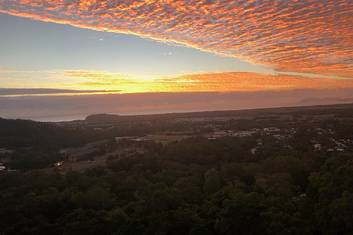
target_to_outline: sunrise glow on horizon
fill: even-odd
[[[306,1],[194,1],[188,5],[186,1],[139,1],[135,0],[123,1],[48,1],[40,0],[30,1],[24,0],[18,1],[0,0],[0,28],[2,37],[0,39],[0,88],[45,88],[83,90],[113,90],[119,93],[172,92],[221,92],[244,91],[269,91],[297,89],[330,89],[353,88],[353,2],[345,0]]]

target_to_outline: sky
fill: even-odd
[[[84,29],[61,24],[47,23],[6,15],[0,13],[1,45],[1,67],[21,71],[35,71],[76,70],[107,71],[116,73],[136,75],[173,75],[177,74],[214,71],[231,71],[235,70],[244,71],[251,70],[261,72],[269,71],[262,67],[243,62],[238,59],[224,57],[194,49],[170,43],[162,43],[133,35],[110,33]]]
[[[279,92],[299,89],[324,90],[353,89],[353,0],[242,0],[238,1],[216,0],[99,0],[0,0],[0,98],[27,96],[46,96],[95,95],[144,93],[247,92]]]
[[[272,69],[236,59],[202,51],[197,49],[173,43],[162,42],[127,34],[104,32],[74,27],[67,25],[43,22],[4,14],[0,14],[0,27],[1,31],[0,46],[0,66],[1,86],[8,88],[21,88],[25,87],[32,88],[57,88],[90,89],[101,88],[118,90],[120,86],[124,86],[120,80],[127,79],[144,81],[188,74],[194,74],[235,71],[243,72],[248,71],[260,73],[273,73]],[[104,86],[102,80],[106,83],[116,80],[116,86],[108,84]],[[104,78],[94,79],[99,74]],[[136,89],[125,91],[134,93]],[[100,81],[100,86],[96,80]]]

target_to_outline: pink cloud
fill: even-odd
[[[239,58],[274,68],[281,71],[303,72],[352,77],[353,73],[353,1],[349,0],[301,0],[283,1],[261,0],[235,1],[217,1],[151,0],[147,1],[133,0],[118,1],[86,0],[0,0],[0,12],[45,21],[68,24],[79,27],[138,35],[164,41],[172,41],[204,50]]]

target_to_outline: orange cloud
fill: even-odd
[[[114,93],[137,93],[160,92],[231,92],[236,91],[240,92],[263,91],[278,91],[300,89],[330,89],[353,88],[353,79],[339,79],[320,77],[308,77],[296,75],[280,74],[265,74],[246,72],[232,72],[210,73],[188,74],[163,77],[143,77],[126,74],[114,73],[106,71],[81,70],[53,71],[31,71],[9,70],[5,72],[0,72],[0,80],[3,81],[4,88],[46,88],[65,89],[99,91],[114,91]],[[44,77],[47,79],[38,79]]]
[[[198,0],[191,1],[177,0],[150,0],[146,1],[134,0],[117,1],[113,0],[0,0],[0,12],[39,20],[73,25],[79,27],[138,35],[164,41],[172,41],[204,50],[239,58],[260,64],[266,65],[281,71],[303,72],[342,76],[353,77],[353,0],[301,0],[283,1],[261,0],[236,1]]]
[[[138,35],[164,41],[172,41],[204,50],[244,59],[252,62],[269,66],[281,71],[303,72],[342,76],[353,77],[353,0],[300,0],[284,1],[262,0],[235,1],[199,0],[192,1],[176,0],[125,0],[121,1],[107,0],[0,0],[0,13],[4,13],[39,20],[73,25],[79,27]]]
[[[282,75],[274,75],[240,72],[226,72],[224,73],[212,73],[200,74],[186,75],[174,78],[165,79],[159,80],[160,86],[170,91],[191,91],[193,92],[198,91],[209,92],[216,91],[220,92],[243,91],[258,91],[281,90],[304,89],[312,89],[353,88],[353,79],[345,79],[311,78],[298,76]]]
[[[313,78],[290,75],[276,75],[242,72],[205,73],[203,74],[190,74],[172,77],[156,78],[152,80],[141,80],[132,76],[126,76],[108,72],[90,71],[66,71],[64,75],[75,79],[79,78],[80,82],[73,86],[74,89],[95,89],[118,90],[122,93],[168,92],[229,92],[238,91],[242,92],[257,91],[274,91],[300,89],[330,89],[353,88],[353,79],[343,79]]]

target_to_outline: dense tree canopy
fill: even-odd
[[[23,121],[19,122],[0,120],[7,128],[1,130],[0,139],[3,146],[16,149],[16,153],[5,164],[15,171],[0,172],[0,234],[13,235],[30,234],[37,235],[44,234],[71,235],[75,234],[96,235],[140,234],[241,235],[292,235],[297,234],[348,235],[353,233],[353,146],[345,142],[346,151],[336,151],[331,145],[339,140],[353,140],[353,122],[341,121],[352,116],[340,111],[335,117],[319,118],[307,110],[293,114],[292,118],[281,120],[275,115],[249,120],[245,119],[220,121],[211,121],[216,127],[240,131],[244,129],[274,126],[283,128],[284,140],[275,135],[255,135],[238,138],[228,136],[215,139],[204,138],[205,123],[178,122],[174,125],[170,120],[147,123],[117,126],[98,131],[89,125],[82,129],[75,126],[69,128]],[[60,171],[49,167],[61,158],[57,151],[62,147],[73,146],[102,139],[110,140],[104,145],[106,150],[97,154],[105,154],[120,147],[138,149],[142,146],[144,151],[123,155],[108,155],[105,164],[82,170]],[[133,144],[124,143],[114,144],[110,139],[115,136],[175,130],[184,131],[192,128],[194,136],[165,144],[152,142]],[[312,146],[317,143],[327,146],[327,151]],[[29,131],[20,135],[21,130]],[[255,145],[257,151],[251,152]],[[90,162],[90,158],[83,161]]]

